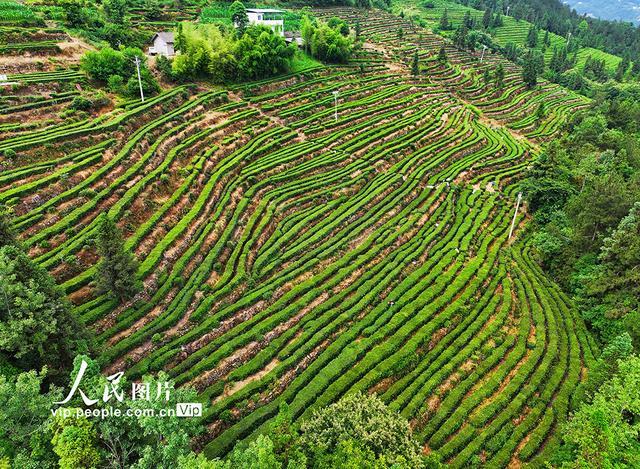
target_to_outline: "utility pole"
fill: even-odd
[[[570,40],[572,35],[571,31],[568,32],[567,45],[567,49],[569,46]]]
[[[518,195],[516,206],[509,234],[509,239],[513,238],[512,237],[519,208],[522,197],[521,191]]]
[[[484,55],[487,48],[487,46],[485,45],[483,45],[482,53],[481,56],[480,63],[483,63]]]
[[[510,5],[508,5],[506,9],[506,16],[507,16],[509,15]]]
[[[142,102],[144,102],[144,96],[141,78],[140,69],[140,58],[137,56],[135,56],[135,62],[137,70],[137,73],[139,84],[141,99]]]
[[[333,93],[335,106],[335,114],[334,112],[335,118],[336,123],[338,119],[337,104],[337,98],[338,100],[339,91],[337,90],[335,90],[331,93]]]

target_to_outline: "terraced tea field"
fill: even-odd
[[[178,86],[144,102],[131,101],[85,119],[65,122],[54,109],[74,91],[57,87],[84,82],[75,70],[52,70],[9,76],[20,85],[20,99],[2,94],[0,122],[0,153],[6,155],[0,178],[0,202],[13,206],[21,239],[32,257],[55,276],[102,344],[100,359],[106,371],[125,369],[132,379],[163,369],[180,385],[193,385],[209,407],[204,418],[209,430],[199,443],[210,457],[225,454],[236,441],[258,434],[277,413],[280,402],[287,401],[297,419],[354,391],[374,392],[409,420],[427,452],[436,450],[456,468],[480,460],[492,468],[540,460],[557,445],[556,424],[566,416],[573,391],[583,378],[596,350],[572,304],[535,264],[526,234],[527,216],[523,209],[516,213],[514,237],[508,237],[522,175],[567,115],[588,104],[586,99],[549,83],[527,91],[515,66],[503,61],[507,73],[503,89],[482,83],[482,71],[504,59],[492,55],[484,59],[446,47],[450,63],[437,62],[442,39],[389,14],[339,8],[317,11],[319,17],[338,15],[353,23],[359,19],[367,43],[348,66],[323,67],[230,89]],[[102,212],[117,220],[138,260],[145,290],[132,302],[120,306],[96,292],[92,283],[97,257],[93,238]],[[416,47],[421,53],[421,77],[411,77],[409,63]],[[550,110],[540,121],[534,115],[540,101]],[[53,89],[46,100],[23,97]]]
[[[477,24],[481,24],[484,12],[448,0],[432,0],[434,8],[425,8],[422,1],[416,0],[399,0],[394,2],[393,9],[397,13],[404,12],[408,15],[416,15],[424,20],[429,27],[433,28],[437,27],[445,10],[454,28],[461,24],[465,14],[468,11]],[[517,20],[511,16],[502,16],[503,25],[495,28],[494,40],[502,47],[512,43],[520,47],[525,47],[527,36],[532,24],[524,20]],[[619,57],[591,47],[582,47],[578,53],[576,67],[581,68],[589,57],[599,60],[604,60],[609,71],[613,72],[621,61]],[[547,63],[552,59],[554,47],[560,48],[567,45],[567,38],[559,36],[553,33],[549,34],[550,45],[543,49],[545,31],[540,31],[538,37],[538,45],[536,49],[544,52],[544,56]]]

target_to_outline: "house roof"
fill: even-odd
[[[151,41],[153,42],[158,38],[165,42],[165,43],[172,44],[174,43],[174,33],[172,32],[159,32],[155,34],[154,35]]]
[[[259,9],[247,8],[246,10],[247,12],[256,13],[276,13],[283,14],[284,12],[285,11],[274,9]]]

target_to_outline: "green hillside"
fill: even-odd
[[[449,19],[455,27],[462,23],[464,15],[468,10],[477,23],[481,23],[484,12],[454,2],[443,0],[392,0],[392,10],[397,14],[403,12],[407,17],[416,16],[424,20],[430,29],[436,28],[446,8]],[[491,33],[497,43],[504,47],[510,42],[525,48],[526,39],[532,24],[523,20],[517,20],[510,16],[503,15],[503,26],[496,27]],[[605,60],[609,71],[614,72],[621,58],[594,48],[585,47],[580,49],[578,56],[577,67],[583,66],[589,56],[595,59]],[[549,47],[543,48],[544,31],[540,31],[537,49],[543,52],[548,63],[551,58],[554,46],[566,46],[567,39],[552,33],[548,34],[551,43]],[[433,4],[433,8],[425,6]],[[453,34],[448,31],[444,34]]]

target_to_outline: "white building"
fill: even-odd
[[[259,9],[247,8],[246,10],[249,21],[249,24],[256,25],[263,25],[268,27],[277,34],[284,37],[284,26],[283,11],[274,9]]]
[[[159,32],[154,35],[151,41],[153,45],[149,47],[149,55],[161,55],[167,57],[172,57],[175,55],[174,44],[174,32]]]

